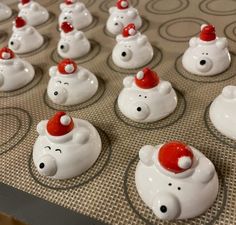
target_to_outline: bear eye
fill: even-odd
[[[50,150],[52,149],[50,148],[52,147],[48,146],[43,147],[46,148]]]
[[[122,16],[119,18],[123,19],[125,17]]]
[[[63,83],[66,85],[69,85],[69,83],[67,82]]]
[[[61,149],[55,149],[55,151],[57,151],[61,153],[62,153]]]
[[[208,53],[205,54],[208,55]]]
[[[141,94],[139,94],[139,97],[141,97]]]
[[[62,83],[60,80],[55,83]]]
[[[143,97],[146,98],[147,98],[147,96]]]
[[[204,55],[204,53],[201,54]]]

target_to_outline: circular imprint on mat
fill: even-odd
[[[91,49],[89,53],[82,57],[76,59],[72,59],[78,64],[80,64],[85,63],[93,59],[100,53],[101,49],[101,45],[97,42],[93,40],[89,40],[91,44]],[[51,58],[55,63],[59,63],[59,62],[64,59],[58,54],[57,49],[54,49],[51,54]]]
[[[147,29],[148,31],[149,25],[150,27],[150,22],[144,17],[142,17],[142,25],[140,29],[138,30],[142,33],[144,33]],[[104,34],[110,37],[114,38],[117,36],[111,33],[106,29],[106,24],[103,28],[103,30]]]
[[[209,23],[205,20],[199,18],[187,17],[181,17],[183,18],[178,18],[170,20],[164,23],[160,26],[158,31],[160,36],[165,39],[169,41],[178,42],[187,42],[193,37],[198,35],[200,31],[200,26],[203,24],[207,24]]]
[[[225,27],[224,32],[225,36],[232,41],[236,42],[236,21],[233,22],[229,24]]]
[[[83,3],[87,6],[85,7],[90,7],[92,5],[97,1],[95,0],[84,0]]]
[[[124,69],[119,67],[115,65],[112,59],[112,54],[109,55],[107,59],[107,64],[113,71],[118,72],[122,74],[136,74],[138,71],[146,66],[150,67],[151,69],[155,67],[161,62],[162,58],[162,51],[158,48],[156,46],[152,45],[154,51],[154,55],[153,58],[148,64],[138,68],[132,69]]]
[[[192,74],[185,70],[182,64],[182,54],[179,56],[177,58],[175,62],[175,68],[178,73],[179,74],[186,79],[193,81],[204,83],[211,83],[224,81],[229,79],[235,76],[236,75],[236,71],[235,70],[236,64],[235,55],[231,52],[230,51],[231,57],[231,63],[229,68],[225,71],[217,75],[211,76],[201,76]]]
[[[64,106],[58,105],[52,102],[49,98],[47,94],[47,90],[45,90],[43,98],[44,99],[44,103],[50,108],[55,110],[64,111],[74,111],[83,109],[88,107],[100,100],[100,99],[103,95],[105,91],[106,87],[105,85],[105,81],[101,78],[97,76],[98,81],[99,85],[98,89],[95,95],[93,96],[88,100],[87,101],[80,104],[69,106]]]
[[[10,107],[8,108],[0,108],[0,122],[1,126],[0,133],[0,155],[12,149],[13,148],[23,140],[29,131],[32,123],[32,121],[31,117],[28,112],[20,108]]]
[[[80,30],[84,32],[85,32],[95,27],[96,27],[97,23],[98,25],[99,19],[98,17],[93,15],[93,19],[92,23],[88,26]],[[60,32],[59,27],[59,26],[58,24],[56,28],[58,32]]]
[[[43,23],[34,27],[37,29],[39,29],[50,24],[56,19],[56,15],[54,13],[50,12],[49,11],[49,16],[48,20]]]
[[[48,45],[49,45],[50,39],[48,36],[44,35],[42,35],[44,39],[44,41],[43,45],[39,47],[39,48],[27,53],[17,53],[18,57],[19,55],[21,59],[22,58],[36,55],[37,54],[46,49],[47,49]]]
[[[15,18],[17,14],[17,11],[13,10],[12,9],[12,13],[11,17],[8,18],[0,22],[0,26],[1,25],[5,23],[10,22],[14,19],[12,18]]]
[[[222,134],[217,130],[213,124],[210,119],[209,112],[212,101],[207,107],[204,114],[204,118],[205,124],[210,133],[216,138],[224,144],[225,144],[233,148],[236,148],[236,140],[231,139]]]
[[[106,0],[102,2],[99,6],[100,10],[104,12],[108,13],[109,8],[115,6],[115,4],[113,0]],[[139,0],[130,0],[129,3],[130,1],[130,6],[131,4],[134,8],[135,7],[139,4]]]
[[[19,89],[12,91],[5,92],[1,91],[0,92],[0,99],[3,98],[11,97],[16,96],[17,96],[26,92],[35,87],[42,79],[43,75],[43,71],[40,67],[36,66],[34,66],[35,71],[35,75],[32,81],[23,87]]]
[[[235,0],[229,0],[225,1],[217,0],[203,0],[199,5],[199,7],[200,11],[204,12],[204,13],[213,15],[218,16],[224,16],[235,15],[236,13],[236,4]]]
[[[185,9],[189,6],[189,1],[187,0],[150,0],[145,6],[146,10],[151,13],[156,14],[164,15],[168,14],[172,14],[177,13],[184,10]]]
[[[32,153],[31,153],[28,164],[29,168],[29,171],[32,177],[34,178],[35,182],[45,187],[56,190],[66,190],[80,187],[90,182],[94,179],[100,175],[109,162],[112,153],[111,142],[108,136],[104,131],[97,127],[96,128],[98,131],[102,141],[102,149],[101,153],[99,157],[93,166],[88,170],[79,176],[71,179],[65,180],[56,180],[45,177],[40,175],[34,165],[32,157]]]
[[[219,192],[216,200],[211,208],[209,208],[207,212],[202,215],[197,217],[193,219],[183,220],[177,220],[169,222],[158,219],[154,214],[152,210],[145,205],[138,193],[136,189],[135,180],[135,172],[139,159],[138,155],[133,159],[131,160],[125,172],[124,179],[124,193],[127,201],[134,212],[141,219],[147,224],[152,225],[156,224],[175,225],[193,225],[198,224],[198,225],[202,224],[206,225],[207,224],[209,225],[214,223],[218,219],[226,204],[227,196],[227,188],[223,176],[217,171],[219,178]]]
[[[116,115],[121,121],[129,126],[141,129],[150,130],[160,129],[172,125],[177,122],[177,121],[183,117],[186,107],[186,101],[183,95],[179,90],[175,89],[177,95],[178,101],[178,102],[177,106],[174,112],[168,116],[167,117],[155,122],[147,123],[139,123],[132,120],[123,115],[118,106],[118,104],[117,99],[116,99],[114,107],[115,113]]]
[[[0,43],[4,42],[6,39],[7,39],[8,35],[6,32],[2,31],[0,31]]]
[[[57,0],[45,0],[41,3],[39,3],[43,5],[41,6],[47,7],[52,5],[53,4],[57,3],[59,1]]]

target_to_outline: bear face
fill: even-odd
[[[73,59],[81,57],[85,55],[89,52],[91,47],[90,43],[86,37],[83,32],[79,31],[75,31],[67,33],[64,33],[62,30],[61,34],[61,38],[59,42],[58,43],[57,50],[59,55],[63,58],[71,58]]]
[[[225,71],[229,67],[231,62],[231,58],[229,52],[227,48],[228,43],[226,38],[217,38],[215,32],[214,26],[210,25],[205,25],[205,24],[201,26],[201,31],[199,39],[195,37],[190,39],[189,44],[189,48],[185,52],[182,58],[182,63],[184,68],[190,73],[202,76],[211,76],[216,75]]]
[[[48,84],[47,91],[49,97],[54,103],[67,106],[68,105],[73,105],[82,103],[86,101],[92,97],[97,91],[98,87],[98,81],[95,75],[91,73],[91,72],[84,68],[80,67],[78,69],[75,73],[67,75],[62,75],[57,71],[57,67],[51,67],[49,73],[51,77]]]
[[[39,136],[36,141],[33,148],[33,160],[36,167],[38,171],[41,175],[49,177],[55,179],[68,179],[80,175],[91,167],[99,156],[101,149],[101,140],[99,135],[96,129],[88,122],[84,120],[78,119],[73,118],[74,124],[74,128],[70,133],[60,136],[52,136],[48,133],[46,129],[48,121],[41,121],[38,125],[37,129],[39,133]]]
[[[25,4],[19,3],[18,5],[19,11],[20,9],[19,16],[24,18],[27,22],[28,25],[35,26],[42,24],[48,20],[49,18],[49,14],[47,10],[37,2],[30,1],[29,3]]]
[[[7,60],[0,59],[0,91],[13,91],[18,89],[24,86],[30,82],[34,77],[35,72],[33,67],[32,66],[32,65],[25,61],[18,58]]]
[[[214,202],[218,193],[219,185],[218,177],[213,164],[201,153],[196,149],[192,147],[191,148],[193,155],[193,162],[190,168],[181,173],[168,172],[159,162],[158,158],[160,150],[163,145],[157,146],[145,146],[139,151],[140,160],[137,166],[135,176],[135,181],[138,192],[143,201],[150,207],[158,218],[165,220],[184,219],[196,217],[205,212]]]
[[[80,30],[88,26],[92,23],[93,19],[91,14],[82,2],[78,2],[77,3],[69,5],[62,3],[60,5],[61,13],[59,16],[59,27],[64,21],[71,23],[75,29]]]
[[[13,27],[13,33],[9,40],[8,44],[9,48],[13,50],[15,53],[19,53],[21,54],[30,52],[37,49],[42,46],[44,41],[43,38],[39,32],[34,28],[30,26],[26,25],[25,27],[19,28]]]
[[[106,29],[111,33],[115,35],[117,35],[121,33],[122,29],[126,26],[131,23],[135,24],[136,28],[139,29],[142,25],[142,21],[140,16],[138,12],[135,8],[131,7],[130,7],[127,9],[119,9],[116,7],[111,7],[109,10],[109,14],[110,14],[106,24]]]
[[[11,7],[10,9],[7,5],[6,5],[2,3],[0,3],[0,21],[6,20],[7,19],[11,17],[12,13]]]
[[[134,81],[134,78],[130,76],[125,78],[123,82],[125,86],[119,95],[118,100],[118,106],[121,112],[127,117],[137,122],[152,122],[157,121],[167,116],[172,113],[175,109],[177,105],[177,97],[175,92],[170,83],[166,81],[162,81],[155,87],[148,89],[144,89],[137,86]]]
[[[122,35],[118,35],[116,39],[117,43],[112,52],[112,58],[114,63],[119,67],[127,69],[132,69],[139,68],[145,65],[146,65],[152,60],[153,56],[153,49],[150,43],[145,35],[142,35],[138,32],[136,35],[128,37],[123,37]]]
[[[209,111],[211,121],[217,130],[223,134],[224,135],[234,140],[236,140],[236,117],[235,119],[236,111],[236,86],[231,86],[231,85],[223,88],[222,92],[213,102],[210,107],[210,113]]]

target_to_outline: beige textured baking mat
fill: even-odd
[[[83,0],[95,18],[95,22],[85,31],[87,36],[92,42],[93,50],[86,56],[77,62],[92,71],[99,77],[100,87],[97,95],[84,104],[71,107],[59,107],[52,104],[45,94],[46,89],[49,78],[47,70],[59,60],[55,50],[59,35],[56,18],[59,13],[59,1],[53,0],[43,0],[39,2],[46,6],[52,15],[50,21],[39,27],[39,31],[46,37],[47,43],[40,49],[30,54],[21,56],[33,63],[37,69],[37,76],[29,85],[20,90],[8,93],[0,93],[0,181],[7,184],[49,201],[109,224],[197,224],[236,224],[236,142],[226,138],[216,131],[209,120],[209,104],[221,91],[224,86],[231,84],[236,85],[236,0],[132,0],[133,5],[138,8],[144,20],[144,24],[141,30],[147,35],[155,50],[155,56],[150,66],[157,71],[160,77],[171,82],[178,93],[179,101],[176,111],[169,117],[153,124],[141,124],[135,123],[123,117],[117,108],[116,99],[122,87],[122,79],[127,75],[135,73],[135,71],[123,70],[116,67],[112,62],[110,57],[115,41],[105,30],[104,26],[108,15],[107,11],[110,6],[114,5],[116,1],[104,0]],[[137,155],[139,150],[143,145],[150,144],[156,145],[174,139],[180,140],[194,146],[205,154],[216,166],[220,180],[220,190],[216,202],[206,213],[199,217],[185,221],[165,222],[158,220],[143,203],[137,193],[134,181],[134,173],[138,160]],[[96,126],[102,138],[103,146],[102,153],[95,165],[87,172],[81,176],[67,181],[55,181],[39,176],[32,163],[31,152],[37,134],[35,129],[38,122],[51,116],[58,110],[68,110],[72,116],[88,120]],[[230,68],[221,75],[213,77],[199,77],[186,73],[183,69],[181,63],[181,55],[188,45],[189,38],[198,34],[201,23],[213,23],[216,27],[218,36],[226,36],[229,41],[229,47],[232,54],[232,63]],[[0,47],[5,46],[11,33],[12,19],[0,23],[0,29],[3,34],[0,39]],[[11,4],[12,9],[18,10],[16,4]]]

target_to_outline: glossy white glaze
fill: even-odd
[[[12,11],[10,7],[2,3],[0,3],[0,21],[6,20],[7,19],[11,17],[12,13]]]

